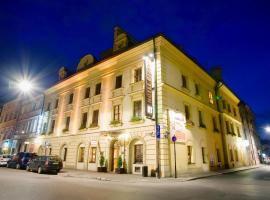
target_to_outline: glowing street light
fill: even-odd
[[[33,88],[33,87],[32,83],[28,80],[23,80],[19,82],[18,81],[17,86],[21,92],[22,91],[23,93],[27,93],[30,92]]]
[[[270,133],[270,126],[269,125],[264,128],[267,133]]]

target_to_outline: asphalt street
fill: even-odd
[[[138,181],[133,183],[125,182],[103,181],[83,178],[67,177],[56,175],[37,174],[23,170],[0,168],[0,200],[76,200],[113,200],[111,199],[120,200],[147,199],[151,200],[168,199],[175,199],[179,200],[183,199],[202,200],[207,199],[230,200],[235,199],[239,200],[260,199],[270,199],[270,167],[267,166],[259,168],[235,173],[221,175],[207,178],[184,182],[167,181],[154,183]]]

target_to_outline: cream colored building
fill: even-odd
[[[149,175],[160,165],[161,177],[174,176],[175,157],[177,174],[211,170],[224,168],[226,163],[231,167],[247,165],[247,156],[237,104],[239,100],[226,86],[222,86],[219,91],[222,98],[231,108],[231,112],[218,109],[216,99],[216,93],[215,89],[217,82],[195,62],[162,35],[154,37],[141,43],[136,43],[121,29],[115,27],[114,38],[114,46],[109,55],[99,62],[95,62],[92,56],[88,55],[81,59],[77,73],[66,78],[64,68],[61,69],[59,82],[45,91],[44,109],[40,136],[29,141],[35,143],[35,151],[41,154],[56,154],[62,156],[65,168],[72,168],[96,171],[99,164],[100,155],[104,155],[108,171],[114,171],[117,166],[117,160],[120,155],[126,162],[127,173],[142,174],[142,166],[148,166]],[[160,126],[161,136],[159,143],[156,139],[155,110],[158,111],[157,122]],[[237,136],[226,134],[226,123],[233,129]],[[178,137],[175,144],[176,152],[176,158],[174,154],[174,145],[171,138],[174,134]],[[155,71],[157,83],[157,100],[155,96]],[[146,113],[154,112],[152,118],[146,117]],[[235,108],[236,115],[232,114]],[[151,81],[153,86],[148,86]]]

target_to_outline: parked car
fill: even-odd
[[[7,166],[8,168],[25,169],[29,160],[34,159],[37,155],[34,153],[24,152],[20,152],[16,154],[7,162]]]
[[[0,155],[0,166],[6,166],[8,161],[10,160],[12,156],[11,155],[3,154],[4,155]]]
[[[55,156],[49,155],[51,156],[39,156],[34,159],[30,160],[27,165],[26,170],[29,171],[35,171],[40,174],[46,172],[53,172],[57,174],[62,168],[63,165],[62,162],[61,158],[59,156]]]

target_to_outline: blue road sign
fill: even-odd
[[[177,139],[175,135],[172,136],[172,141],[175,142],[176,142]]]
[[[156,138],[159,139],[160,139],[160,125],[158,123],[156,126]]]

